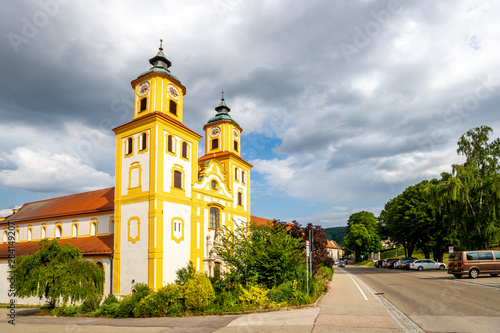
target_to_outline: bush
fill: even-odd
[[[83,302],[80,306],[79,311],[81,313],[90,313],[96,311],[98,308],[101,300],[101,296],[88,296]]]
[[[107,304],[107,305],[115,303],[119,303],[119,301],[118,300],[114,294],[110,293],[105,298],[102,304]]]
[[[175,282],[179,285],[183,285],[196,274],[196,271],[194,265],[192,261],[188,261],[187,266],[176,271],[176,274],[177,278]]]
[[[184,296],[185,304],[186,308],[196,311],[200,311],[204,310],[211,300],[215,299],[215,293],[212,285],[208,277],[203,274],[195,274],[192,278],[187,281],[184,287]]]
[[[286,303],[292,305],[301,305],[305,304],[310,303],[311,299],[307,294],[306,291],[301,289],[299,284],[296,280],[294,281],[288,281],[274,288],[270,291],[268,295],[269,299],[276,303]]]
[[[124,318],[132,316],[134,308],[138,305],[140,301],[151,293],[151,290],[147,284],[143,283],[138,283],[133,286],[133,293],[128,295],[123,298],[119,304],[118,308],[116,309],[115,316],[120,318]]]
[[[167,314],[175,316],[183,313],[184,309],[181,298],[182,296],[182,287],[174,284],[170,284],[165,286],[156,292],[150,294],[141,300],[133,311],[135,317],[156,317],[163,316]]]
[[[79,314],[80,313],[79,308],[80,310],[80,306],[71,306],[69,307],[63,306],[61,307],[55,308],[49,313],[53,316],[58,316],[56,317],[63,316],[74,316]]]
[[[248,289],[244,288],[241,289],[241,294],[239,297],[239,299],[246,308],[267,308],[276,307],[277,305],[268,298],[267,295],[270,292],[267,288],[256,285],[249,285]]]
[[[118,303],[103,303],[97,310],[94,314],[96,316],[112,316],[112,317],[116,316],[117,310],[118,309],[120,304]]]
[[[326,275],[326,276],[329,281],[331,281],[333,277],[333,268],[330,268],[325,266],[321,266],[318,270],[318,272],[323,274]]]

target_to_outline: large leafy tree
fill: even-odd
[[[260,284],[264,284],[269,288],[276,286],[296,276],[294,276],[303,264],[302,252],[302,248],[299,240],[288,234],[286,229],[281,226],[269,225],[264,226],[246,225],[233,231],[227,228],[223,228],[218,236],[214,245],[215,251],[228,265],[233,273],[237,274],[243,284],[249,281],[255,281]]]
[[[69,244],[62,245],[55,240],[49,241],[45,239],[39,242],[40,250],[31,255],[26,255],[16,258],[13,271],[15,277],[16,293],[17,297],[38,297],[41,299],[45,297],[53,308],[59,299],[66,303],[69,299],[72,303],[85,299],[90,296],[99,295],[103,287],[105,277],[104,272],[100,267],[91,261],[83,260],[81,251],[77,248]]]
[[[377,221],[372,212],[362,211],[353,214],[349,217],[347,225],[347,235],[344,239],[343,243],[346,247],[355,252],[356,260],[360,260],[362,256],[369,252],[375,252],[380,250],[381,246],[380,239],[377,232]]]
[[[500,178],[499,174],[500,138],[490,142],[489,135],[493,132],[489,126],[481,126],[470,130],[462,136],[458,142],[457,153],[466,156],[466,163],[459,165],[453,165],[452,177],[449,178],[446,184],[450,195],[448,206],[453,209],[450,213],[451,220],[455,227],[460,230],[459,237],[461,247],[469,249],[487,249],[492,245],[494,238],[498,235],[500,206]]]

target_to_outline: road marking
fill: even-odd
[[[399,325],[405,333],[426,333],[420,327],[394,305],[390,301],[361,279],[358,276],[354,275],[355,278],[363,284],[372,295],[376,298],[379,303]]]
[[[364,293],[356,282],[353,278],[350,273],[349,273],[344,270],[343,270],[345,274],[347,274],[351,279],[357,287],[358,289],[361,293],[366,301],[368,301],[368,299]]]

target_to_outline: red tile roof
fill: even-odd
[[[328,239],[327,244],[326,248],[327,246],[327,248],[338,249],[340,248],[335,241],[329,241]]]
[[[209,154],[207,154],[203,156],[198,159],[198,162],[202,162],[208,160],[214,159],[216,157],[227,156],[231,156],[237,159],[246,164],[247,164],[248,167],[253,167],[252,165],[236,154],[229,151],[222,151],[224,152],[220,152]]]
[[[273,220],[271,219],[267,219],[255,216],[251,216],[251,223],[252,223],[258,226],[264,226],[273,222]]]
[[[19,211],[0,222],[1,225],[9,222],[19,222],[37,219],[61,217],[71,215],[90,213],[95,213],[109,211],[114,211],[114,187],[104,189],[61,197],[35,202],[27,203],[23,205]]]
[[[79,238],[75,238],[58,240],[59,243],[64,244],[68,243],[80,249],[84,256],[111,255],[113,251],[114,239],[114,235],[106,235],[108,236],[103,236]],[[25,242],[21,243],[15,243],[15,255],[17,256],[29,254],[33,254],[40,249],[38,242]],[[8,258],[9,244],[0,244],[0,259]]]

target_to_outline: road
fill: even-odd
[[[500,320],[500,277],[481,276],[476,279],[463,278],[458,280],[444,271],[430,270],[420,272],[370,267],[359,267],[348,265],[344,271],[353,275],[382,295],[423,329],[427,332],[482,332],[487,331],[498,332]]]

